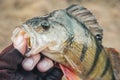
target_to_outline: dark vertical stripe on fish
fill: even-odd
[[[86,44],[84,44],[82,50],[81,57],[80,55],[80,60],[83,61],[85,57],[86,52],[88,48]]]
[[[99,56],[102,50],[102,46],[100,45],[99,45],[98,41],[96,41],[96,45],[97,47],[94,59],[94,61],[91,67],[86,76],[89,76],[94,69],[96,65],[99,58]]]
[[[112,79],[110,80],[116,80],[114,74],[112,74]]]
[[[109,58],[107,58],[106,63],[106,64],[102,73],[101,76],[102,78],[104,76],[109,68],[110,64],[110,62]]]

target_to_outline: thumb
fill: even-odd
[[[14,48],[16,48],[19,52],[20,50],[21,54],[23,54],[24,56],[26,49],[26,42],[27,44],[25,37],[24,39],[24,35],[21,35],[17,36],[17,37],[13,42]]]

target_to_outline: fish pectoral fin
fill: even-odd
[[[66,61],[69,65],[69,67],[70,67],[74,70],[80,75],[82,72],[83,68],[81,67],[83,67],[81,62],[79,58],[80,57],[70,52],[66,52],[66,54],[64,54],[64,57]],[[67,65],[67,67],[68,67],[68,66]]]
[[[66,79],[67,80],[83,80],[81,79],[80,78],[75,71],[61,64],[59,64],[61,69],[62,70],[64,75]]]

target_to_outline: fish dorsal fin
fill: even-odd
[[[95,17],[89,10],[82,6],[78,5],[72,5],[66,9],[67,12],[74,17],[79,21],[80,21],[85,24],[90,31],[99,41],[100,42],[102,42],[103,30],[99,25]]]

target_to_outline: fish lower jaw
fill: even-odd
[[[27,48],[27,53],[24,55],[27,57],[37,54],[42,53],[48,53],[49,54],[54,53],[58,53],[56,52],[62,53],[63,50],[61,49],[62,50],[58,50],[48,47],[47,45],[45,46],[44,46],[40,48],[31,48],[33,47]]]
[[[45,50],[45,47],[41,48],[35,48],[37,49],[33,48],[35,49],[32,48],[28,48],[27,53],[24,55],[27,57],[37,54],[38,54],[44,50]]]
[[[24,55],[28,57],[29,57],[29,56],[37,54],[41,52],[45,52],[50,53],[58,52],[59,51],[60,52],[64,50],[61,50],[56,41],[52,41],[48,42],[43,40],[39,38],[39,41],[38,39],[34,39],[29,37],[27,41],[27,49],[28,49],[26,54]]]
[[[38,46],[40,45],[32,45],[34,46],[29,46],[26,51],[27,53],[24,55],[27,57],[37,54],[39,54],[41,52],[52,52],[54,50],[50,50],[48,45]]]

